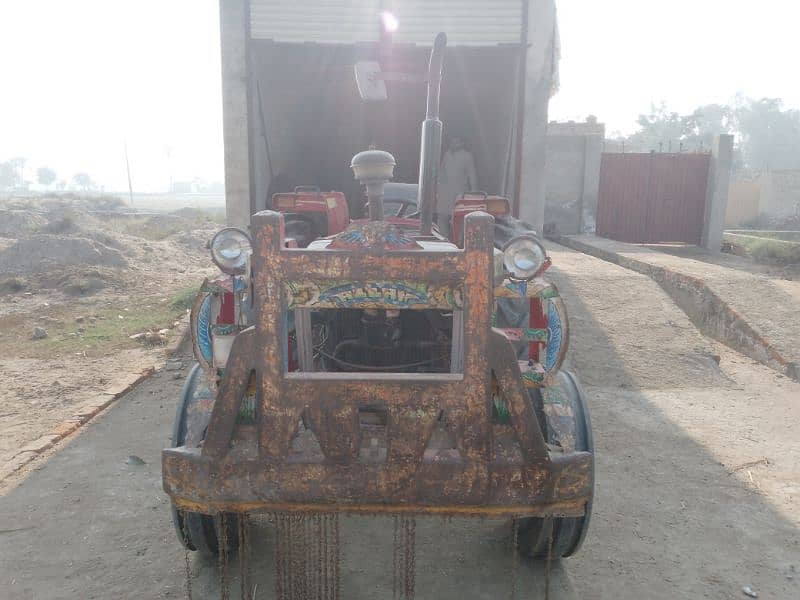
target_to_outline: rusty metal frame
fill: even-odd
[[[265,211],[254,215],[253,283],[257,315],[256,326],[239,333],[233,345],[202,448],[179,447],[162,451],[164,488],[179,508],[205,513],[286,510],[291,511],[400,512],[490,515],[582,515],[593,486],[590,453],[549,453],[526,390],[513,347],[500,331],[491,329],[493,297],[493,217],[475,212],[466,218],[464,250],[443,251],[375,249],[353,250],[302,250],[283,247],[283,220],[279,213]],[[463,367],[461,373],[430,374],[291,372],[285,371],[287,282],[315,280],[406,280],[463,286]],[[386,461],[380,464],[357,462],[360,443],[359,408],[367,403],[385,405],[388,416],[388,449]],[[241,401],[253,370],[257,380],[255,455],[243,456],[231,450]],[[425,459],[425,450],[442,411],[453,428],[460,458],[446,461]],[[492,442],[499,428],[492,421],[492,374],[508,406],[511,424],[509,432],[517,444],[516,452],[500,452]],[[326,459],[320,462],[291,461],[288,452],[302,416],[309,423]]]

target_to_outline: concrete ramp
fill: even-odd
[[[633,389],[718,388],[729,386],[731,382],[719,367],[714,342],[701,334],[687,316],[664,291],[649,277],[563,247],[550,244],[547,250],[554,264],[547,275],[557,286],[567,305],[571,330],[567,364],[587,385]]]
[[[746,268],[740,261],[698,253],[694,256],[682,256],[661,251],[652,247],[629,244],[592,236],[559,236],[556,241],[566,246],[648,276],[660,285],[703,333],[781,373],[800,382],[800,282],[781,279]]]

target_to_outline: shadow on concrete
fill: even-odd
[[[613,340],[609,338],[566,274],[559,274],[557,264],[554,275],[569,312],[571,325],[571,367],[581,379],[589,397],[596,447],[596,484],[592,523],[581,554],[563,562],[581,600],[661,598],[738,598],[745,584],[774,598],[798,597],[800,586],[793,570],[800,560],[799,529],[772,506],[767,499],[732,477],[707,447],[669,419],[626,368]],[[584,356],[579,347],[589,340],[603,358]],[[608,369],[619,372],[617,378],[627,389],[606,385]],[[691,390],[674,389],[677,403],[690,394]]]
[[[583,370],[580,360],[573,364],[587,386],[597,445],[597,486],[593,520],[583,552],[554,571],[554,598],[574,598],[570,580],[583,600],[607,598],[739,598],[742,585],[750,585],[768,598],[799,597],[797,579],[787,579],[791,566],[800,564],[798,530],[761,497],[730,476],[708,449],[669,420],[627,374],[613,343],[579,297],[563,280],[561,289],[573,318],[573,347],[590,335],[601,348],[602,360]],[[171,527],[168,500],[161,489],[160,449],[167,445],[180,384],[165,371],[139,386],[0,501],[0,589],[7,600],[95,598],[185,598],[184,554]],[[417,597],[452,600],[508,598],[513,564],[507,523],[474,520],[445,523],[436,518],[417,521]],[[343,518],[342,599],[391,598],[392,523],[386,518]],[[257,600],[273,597],[270,527],[264,524],[257,533],[255,543],[264,552],[252,567],[260,582]],[[193,598],[217,598],[219,593],[216,564],[191,557]],[[517,598],[542,598],[543,570],[520,561],[517,573]],[[592,385],[597,367],[618,370],[628,389]],[[130,453],[142,457],[146,464],[132,467],[125,462]],[[238,595],[235,579],[230,589]]]

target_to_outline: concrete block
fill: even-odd
[[[102,401],[96,400],[86,403],[77,409],[74,416],[75,418],[80,419],[81,423],[84,423],[96,415],[113,401],[115,397],[105,397],[108,399]]]
[[[138,375],[131,377],[127,377],[117,382],[108,388],[103,392],[102,396],[107,396],[113,399],[122,395],[130,389],[138,381]]]
[[[41,453],[49,448],[59,440],[61,436],[53,434],[47,434],[27,444],[20,449],[20,453],[30,452],[37,453]]]
[[[0,482],[4,479],[15,472],[38,456],[37,452],[26,451],[18,454],[1,466],[0,467]]]
[[[105,390],[102,395],[111,397],[112,400],[121,396],[128,392],[133,387],[151,376],[155,371],[154,367],[149,367],[138,373],[133,373],[123,377],[116,382],[115,384]],[[109,402],[106,402],[106,407]]]
[[[60,423],[51,430],[51,435],[56,435],[61,438],[65,437],[69,435],[78,429],[80,422],[72,420],[68,420]]]

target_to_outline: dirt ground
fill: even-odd
[[[165,340],[185,311],[184,301],[189,290],[200,283],[210,264],[204,244],[217,226],[197,211],[184,211],[174,214],[131,216],[123,204],[74,198],[6,199],[0,206],[0,382],[0,466],[25,444],[49,432],[54,425],[73,414],[76,407],[99,394],[129,374],[163,364],[164,354],[158,346],[131,340],[129,336],[145,331],[167,329]],[[35,329],[46,331],[47,337],[34,340]]]
[[[597,464],[597,488],[591,529],[581,554],[554,570],[551,599],[747,598],[741,589],[747,585],[762,598],[800,598],[800,512],[797,505],[800,484],[798,436],[800,385],[701,336],[658,286],[648,278],[587,256],[552,245],[553,277],[566,297],[572,330],[570,363],[586,385],[594,424]],[[34,462],[35,472],[6,483],[0,503],[0,588],[9,599],[184,597],[185,561],[169,521],[168,501],[161,489],[159,451],[167,442],[180,382],[164,370],[135,389],[46,461]],[[509,597],[513,567],[506,522],[420,520],[417,544],[417,597],[451,600]],[[391,524],[384,519],[343,519],[343,598],[391,598]],[[263,523],[256,528],[257,545],[265,551],[252,569],[259,584],[258,599],[271,597],[270,528]],[[219,598],[215,565],[190,558],[193,598]],[[543,598],[544,572],[523,562],[517,570],[517,598]],[[143,457],[144,465],[127,464],[128,455]],[[232,598],[238,598],[238,586],[232,582]]]

